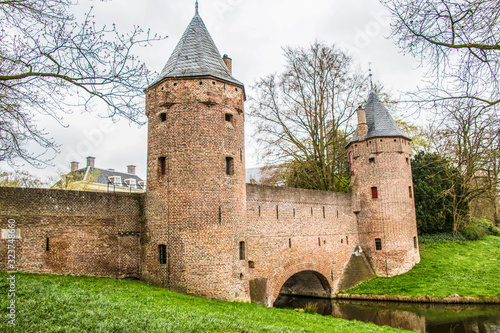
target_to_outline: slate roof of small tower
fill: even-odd
[[[403,133],[375,92],[371,91],[365,107],[367,126],[368,124],[368,132],[365,138],[367,139],[377,137],[402,137],[411,140],[408,136]],[[357,132],[355,132],[351,142],[360,141]]]
[[[241,82],[235,79],[225,64],[198,11],[198,3],[196,3],[196,11],[194,16],[164,68],[157,79],[153,82],[152,86],[166,78],[185,77],[211,76],[217,78],[239,85],[244,86]]]

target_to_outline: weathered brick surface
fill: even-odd
[[[171,289],[210,298],[227,299],[237,299],[234,284],[242,284],[233,274],[234,257],[238,254],[234,248],[235,227],[244,219],[245,209],[244,116],[243,110],[244,96],[243,87],[215,79],[204,77],[202,78],[166,79],[146,91],[146,112],[149,118],[148,153],[148,194],[146,202],[146,238],[143,254],[143,276],[146,280],[164,285]],[[167,264],[159,264],[158,247],[161,243],[167,245]],[[226,158],[232,158],[234,165],[230,175],[226,175]],[[159,161],[161,157],[165,158],[166,167],[164,176]],[[226,122],[226,114],[231,120]]]
[[[16,241],[16,262],[18,270],[40,273],[86,275],[108,277],[140,276],[140,241],[142,196],[137,194],[116,194],[38,189],[0,188],[0,227],[6,230],[8,219],[16,220],[16,228],[21,229],[21,239]],[[0,240],[0,270],[6,270],[7,240]],[[47,237],[49,241],[49,252],[46,248]]]
[[[245,280],[267,278],[269,302],[272,303],[276,299],[283,284],[295,274],[305,270],[310,270],[320,273],[328,282],[332,291],[336,292],[338,283],[351,256],[358,244],[358,230],[355,216],[350,206],[351,198],[349,194],[253,185],[247,184],[247,214],[245,223],[238,227],[236,245],[241,241],[245,241],[247,255],[246,260],[239,260],[236,272],[242,274]],[[254,268],[249,267],[248,261],[254,262]]]
[[[368,255],[377,274],[383,276],[391,276],[403,273],[407,271],[420,261],[418,243],[414,247],[414,237],[418,237],[417,230],[410,159],[411,155],[411,146],[409,140],[401,138],[374,138],[360,142],[356,142],[349,145],[348,150],[353,156],[353,167],[355,175],[352,181],[352,189],[354,201],[353,205],[361,211],[357,214],[359,229],[360,245]],[[381,239],[382,245],[382,250],[376,250],[375,238]],[[377,187],[378,199],[372,199],[372,187]],[[410,187],[412,194],[410,198]]]

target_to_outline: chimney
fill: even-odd
[[[136,170],[136,166],[132,165],[128,165],[130,166],[127,166],[127,173],[130,174],[135,175]]]
[[[87,157],[87,167],[91,167],[94,168],[95,164],[95,157],[89,157],[91,156]]]
[[[364,141],[365,137],[368,132],[368,126],[366,120],[366,113],[364,107],[360,106],[357,110],[357,116],[358,120],[357,131],[359,139],[359,141]]]
[[[229,70],[229,71],[232,75],[232,59],[227,56],[229,55],[225,54],[223,56],[223,60]]]
[[[79,169],[79,162],[71,162],[71,172],[75,171]]]

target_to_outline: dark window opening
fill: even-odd
[[[243,161],[243,151],[240,147],[240,161]]]
[[[166,245],[162,245],[164,244],[158,246],[159,252],[159,263],[162,264],[166,264],[167,262],[166,249]]]
[[[243,273],[240,273],[240,280],[242,280],[244,276]]]
[[[203,85],[203,82],[199,82],[200,85]]]
[[[278,220],[279,218],[279,207],[277,204],[276,209],[276,214]]]
[[[409,186],[409,197],[412,198],[413,198],[412,188],[413,187]]]
[[[409,158],[406,158],[406,163],[409,164],[411,164],[409,162]]]
[[[289,239],[289,248],[293,247],[292,246],[292,242],[290,237]]]
[[[175,86],[177,86],[177,83],[172,84]]]
[[[234,161],[232,157],[226,157],[226,174],[229,175],[234,175]]]
[[[378,251],[382,250],[382,244],[381,239],[377,238],[378,239],[375,239],[376,250]]]
[[[311,207],[311,216],[313,216],[313,207]]]
[[[318,238],[318,244],[320,248],[321,246],[321,240],[322,239]]]
[[[346,244],[349,244],[349,240],[347,235],[346,238]]]
[[[377,187],[372,187],[371,190],[372,194],[372,198],[375,199],[379,198],[378,197],[378,191]]]
[[[413,237],[414,247],[416,250],[417,246],[417,237]]]
[[[162,175],[166,175],[166,157],[161,157],[159,158],[160,170],[160,174]]]
[[[255,268],[255,264],[254,261],[249,261],[248,264],[249,268]]]
[[[323,206],[323,218],[326,218],[325,206]]]
[[[219,206],[219,215],[218,213],[219,217],[219,223],[222,223],[222,208],[223,207]]]
[[[50,242],[49,237],[46,237],[46,251],[50,251]]]
[[[260,207],[259,205],[258,210],[259,218],[261,215],[261,205]]]
[[[293,216],[295,219],[296,216],[296,212],[294,207],[293,209]]]
[[[166,113],[160,113],[160,118],[161,122],[165,122],[167,118],[167,117]]]
[[[341,240],[341,244],[343,244],[343,237]]]
[[[369,158],[369,162],[370,164],[374,164],[375,162],[375,158]]]
[[[229,113],[226,113],[225,116],[225,120],[228,122],[232,123],[233,119],[233,115]]]
[[[244,241],[240,241],[239,244],[239,256],[240,260],[245,260],[245,243]]]

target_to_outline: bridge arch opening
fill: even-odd
[[[326,277],[316,271],[306,270],[297,273],[290,277],[283,285],[280,290],[278,299],[276,301],[278,303],[281,296],[298,296],[331,298],[331,287]]]

